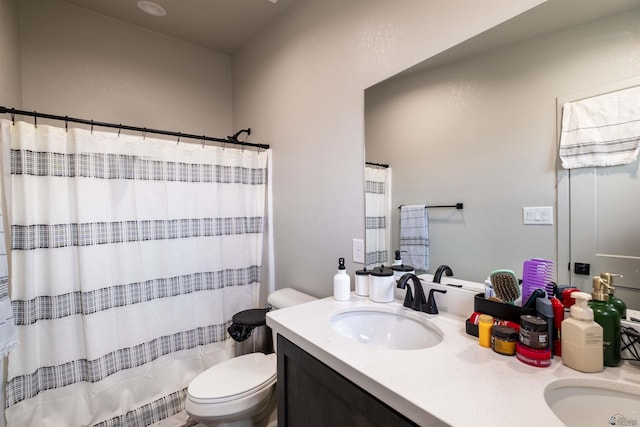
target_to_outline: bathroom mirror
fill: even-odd
[[[558,246],[569,243],[559,241],[556,211],[558,204],[559,163],[557,157],[556,100],[562,95],[640,75],[640,58],[636,52],[640,37],[640,1],[579,1],[551,0],[525,13],[366,90],[365,95],[365,161],[391,165],[391,175],[389,264],[399,241],[399,206],[412,204],[447,205],[464,202],[464,209],[446,208],[429,209],[430,273],[442,264],[450,265],[456,278],[481,282],[495,269],[508,268],[521,278],[523,262],[534,257],[558,261]],[[553,225],[523,225],[523,207],[553,207]],[[556,267],[560,284],[566,275],[567,263]]]

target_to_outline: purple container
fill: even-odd
[[[553,261],[535,258],[524,262],[522,289],[522,304],[525,303],[536,289],[542,289],[546,291],[548,296],[553,296],[553,283],[554,265]]]

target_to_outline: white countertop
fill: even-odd
[[[551,381],[563,378],[596,378],[640,384],[640,365],[625,363],[620,368],[607,368],[599,374],[585,374],[564,366],[558,357],[553,358],[551,367],[537,368],[524,364],[512,356],[505,356],[478,345],[477,338],[465,333],[465,318],[446,313],[430,315],[403,308],[400,301],[384,304],[376,303],[352,293],[350,301],[338,302],[331,297],[267,313],[267,326],[401,413],[420,425],[484,426],[560,426],[564,425],[547,406],[544,397],[544,388]],[[369,345],[358,343],[335,332],[330,326],[329,319],[335,312],[360,307],[383,307],[394,310],[406,310],[441,330],[445,337],[440,344],[427,349],[407,350],[372,349]]]

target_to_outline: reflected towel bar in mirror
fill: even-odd
[[[454,205],[433,205],[425,206],[425,208],[455,208],[458,210],[462,210],[463,208],[463,203],[457,203]],[[400,205],[399,208],[402,208],[403,205]]]
[[[365,162],[366,165],[371,166],[382,168],[389,168],[389,165],[387,164],[378,163],[370,162]]]

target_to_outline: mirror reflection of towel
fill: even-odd
[[[429,270],[429,247],[428,224],[428,209],[423,205],[402,205],[400,215],[400,249],[402,256],[403,264],[412,266],[416,270]]]
[[[599,166],[613,166],[631,163],[636,160],[640,149],[640,86],[623,90],[564,104],[563,108],[562,127],[559,156],[565,169]]]

